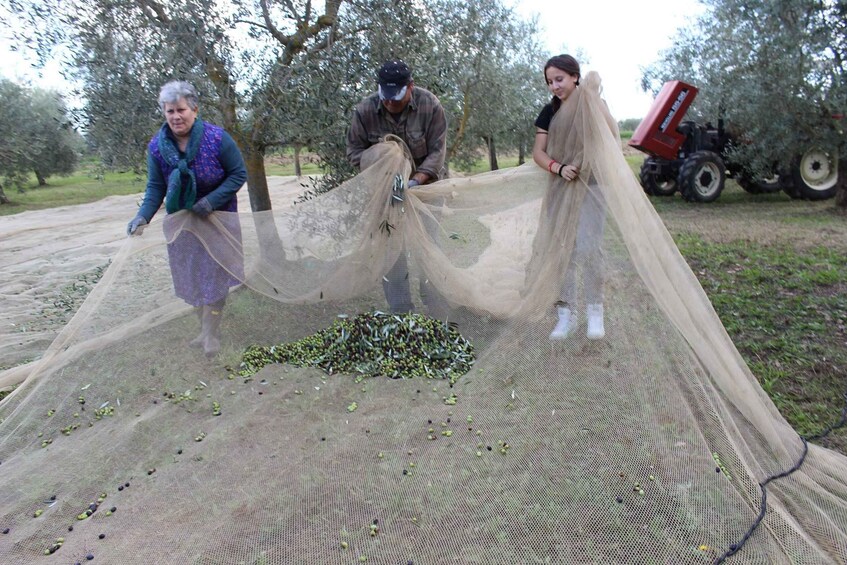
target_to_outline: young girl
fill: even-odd
[[[579,206],[579,216],[573,249],[565,271],[565,281],[557,304],[558,321],[550,336],[551,340],[563,340],[575,329],[577,316],[575,311],[577,288],[576,269],[579,265],[583,271],[583,288],[587,314],[587,338],[600,339],[605,336],[603,313],[603,255],[601,246],[605,221],[605,204],[590,171],[583,171],[583,132],[580,122],[575,116],[581,75],[579,63],[571,55],[557,55],[545,64],[544,73],[548,88],[553,96],[551,102],[544,106],[535,123],[537,130],[533,153],[534,161],[553,176],[543,203],[544,210],[540,229],[544,229],[546,222],[548,231],[558,230],[554,224],[562,214],[567,214],[567,205]],[[566,199],[566,191],[584,189],[584,196],[574,195]]]

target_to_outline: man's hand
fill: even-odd
[[[148,223],[146,219],[139,215],[134,218],[128,223],[127,228],[127,235],[131,236],[136,234],[140,236],[143,232],[144,228]]]
[[[197,201],[192,208],[192,212],[198,215],[202,218],[205,218],[209,216],[213,210],[208,200],[204,197]]]

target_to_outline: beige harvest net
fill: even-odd
[[[394,181],[410,177],[410,165],[400,145],[390,140],[373,147],[364,172],[326,195],[261,214],[213,214],[208,222],[183,211],[172,215],[125,242],[91,294],[38,362],[0,373],[0,386],[23,381],[0,405],[0,540],[1,563],[226,564],[657,563],[711,563],[734,551],[728,563],[847,563],[847,457],[811,444],[800,470],[768,483],[765,518],[742,545],[762,506],[762,480],[796,466],[805,444],[779,414],[751,374],[620,153],[620,139],[599,94],[599,78],[591,72],[554,118],[548,150],[563,161],[581,163],[581,180],[566,184],[533,165],[403,191]],[[454,328],[474,346],[475,362],[467,373],[432,379],[421,373],[394,378],[271,363],[251,375],[239,365],[248,346],[290,343],[365,312],[388,322],[382,284],[397,259],[405,257],[415,304]],[[199,326],[191,307],[174,296],[167,246],[192,237],[240,284],[230,292],[223,315],[223,349],[213,360],[187,345]],[[589,272],[601,268],[607,337],[598,341],[586,339],[584,317]],[[574,289],[578,325],[568,339],[550,342],[557,302]],[[376,330],[368,340],[388,340],[390,330]],[[403,345],[394,345],[397,360],[408,354]],[[416,344],[414,329],[403,343]]]

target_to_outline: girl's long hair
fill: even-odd
[[[569,74],[577,76],[576,86],[579,86],[579,79],[581,75],[580,70],[580,66],[577,60],[572,56],[568,54],[560,54],[549,59],[545,65],[543,70],[545,82],[547,81],[546,72],[548,68],[553,67]],[[561,104],[561,100],[557,97],[553,95],[551,102],[554,113],[558,110]]]

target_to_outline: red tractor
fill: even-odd
[[[640,123],[628,144],[647,154],[639,175],[642,187],[648,195],[671,196],[678,190],[685,200],[693,202],[712,202],[718,198],[728,177],[734,179],[746,192],[759,193],[783,191],[793,198],[819,200],[833,197],[838,189],[839,175],[837,152],[813,147],[798,155],[791,164],[768,178],[754,178],[742,167],[732,161],[728,150],[737,139],[724,128],[723,120],[719,119],[716,129],[710,122],[703,125],[682,118],[698,92],[698,88],[680,81],[669,81],[663,86],[646,116]]]

